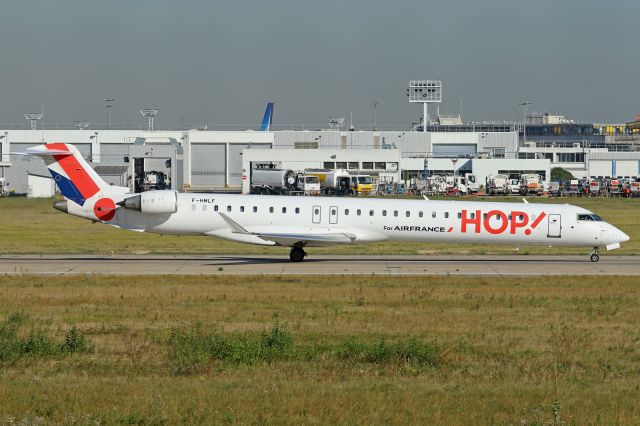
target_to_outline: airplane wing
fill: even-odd
[[[249,231],[223,213],[219,212],[219,214],[231,228],[233,233],[256,236],[265,241],[271,241],[279,245],[286,246],[293,246],[297,244],[303,244],[307,246],[319,246],[341,244],[350,244],[356,239],[356,235],[346,232],[329,232],[325,233],[311,232],[283,232],[279,229],[272,232],[268,231],[252,232]]]

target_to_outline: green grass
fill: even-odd
[[[41,277],[13,276],[0,278],[0,323],[11,341],[27,342],[30,336],[43,336],[52,348],[35,355],[18,351],[0,363],[0,423],[33,424],[140,424],[246,423],[257,424],[536,424],[640,424],[640,279],[631,277],[566,277],[508,278],[337,276],[112,277],[108,276]],[[63,345],[80,349],[62,353]]]
[[[286,254],[289,249],[245,245],[208,237],[178,236],[164,236],[124,231],[61,213],[52,208],[52,200],[30,200],[23,198],[1,198],[0,203],[0,239],[3,253],[22,254],[194,254]],[[585,254],[584,249],[526,247],[518,251],[510,246],[384,242],[377,244],[358,246],[341,246],[308,249],[313,254],[479,254]],[[640,199],[600,198],[533,198],[529,202],[560,203],[570,203],[582,206],[595,212],[627,233],[632,238],[615,254],[640,254],[640,203]],[[520,198],[476,197],[490,201],[520,201]]]

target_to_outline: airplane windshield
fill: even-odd
[[[593,221],[602,222],[603,220],[602,218],[597,215],[593,214],[578,214],[578,220],[581,221]]]

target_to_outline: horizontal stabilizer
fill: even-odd
[[[23,155],[46,156],[70,156],[74,154],[70,151],[66,150],[61,150],[53,149],[45,150],[29,148],[23,153],[17,153],[15,154]]]

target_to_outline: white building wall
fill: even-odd
[[[49,198],[54,196],[56,187],[54,182],[52,178],[48,177],[33,175],[28,175],[27,182],[28,180],[28,187],[29,187],[27,195],[28,198]]]

